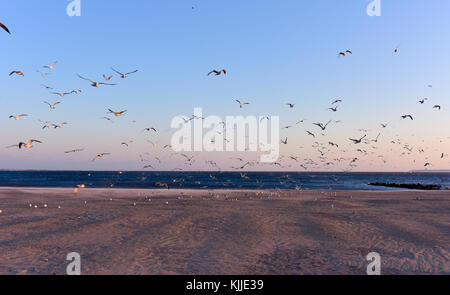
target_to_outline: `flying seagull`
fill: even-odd
[[[110,153],[100,153],[102,154],[98,154],[97,157],[96,155],[92,161],[93,162],[98,159],[103,157],[107,155],[110,155]]]
[[[251,103],[246,102],[242,103],[242,102],[238,100],[234,100],[240,104],[240,108],[242,109],[245,105],[249,105]]]
[[[61,92],[63,93],[59,92],[49,92],[52,94],[59,95],[57,96],[64,97],[66,95],[72,94],[72,92]]]
[[[321,128],[323,132],[324,131],[325,131],[327,127],[331,122],[331,119],[327,124],[323,125],[323,123],[313,123],[313,125],[315,125]]]
[[[409,119],[414,120],[412,115],[404,115],[403,114],[402,119],[411,118]]]
[[[150,128],[146,128],[142,131],[148,131],[148,132],[152,131],[157,132],[157,130],[155,128],[151,127]]]
[[[63,152],[66,154],[73,153],[81,152],[85,150],[83,149],[76,149],[72,150]]]
[[[344,57],[348,54],[352,54],[352,51],[351,50],[347,50],[343,52],[339,52],[339,56],[344,56]]]
[[[118,112],[116,112],[110,109],[108,109],[109,111],[109,113],[111,113],[115,115],[116,117],[120,117],[122,115],[126,112],[128,111],[126,110]]]
[[[94,87],[99,87],[101,85],[107,85],[112,86],[117,84],[113,84],[101,82],[96,82],[91,80],[87,78],[85,78],[80,75],[78,75],[78,77],[84,80],[91,82],[91,86]]]
[[[48,102],[45,101],[43,102],[49,106],[51,110],[54,110],[56,105],[59,104],[60,104],[60,102],[56,102],[53,104],[48,103]]]
[[[222,72],[225,76],[227,73],[226,69],[223,69],[219,71],[217,70],[213,70],[208,73],[208,76],[214,73],[217,77],[218,76],[222,74]]]
[[[20,142],[19,144],[11,146],[8,148],[13,147],[18,147],[20,150],[22,147],[27,148],[31,148],[33,147],[33,143],[42,143],[41,141],[32,139],[27,142],[28,143]]]
[[[348,139],[354,143],[354,144],[358,144],[362,142],[362,140],[368,135],[364,135],[362,138],[358,139],[350,139],[352,138]]]
[[[55,65],[56,65],[57,61],[53,62],[50,66],[43,66],[43,68],[46,68],[50,70],[53,70]]]
[[[4,29],[7,33],[11,34],[9,30],[4,24],[0,22],[0,27]]]
[[[17,121],[21,119],[21,117],[28,116],[27,114],[21,114],[17,116],[12,115],[8,117],[11,118],[9,119],[13,118]]]

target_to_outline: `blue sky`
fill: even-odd
[[[295,154],[303,158],[316,157],[312,140],[305,135],[305,130],[315,130],[311,123],[342,119],[342,124],[332,128],[326,138],[348,146],[348,138],[360,136],[359,128],[370,129],[371,138],[383,131],[383,139],[377,152],[361,161],[360,170],[405,170],[421,168],[426,161],[432,162],[435,169],[449,168],[448,161],[438,160],[441,152],[450,151],[449,132],[442,128],[450,123],[447,109],[450,90],[450,42],[448,38],[450,2],[444,0],[424,1],[382,0],[382,16],[367,17],[366,7],[370,1],[362,0],[293,1],[213,0],[120,1],[82,0],[82,16],[68,17],[65,10],[70,1],[60,0],[27,1],[17,0],[0,2],[0,20],[10,28],[12,35],[0,34],[2,49],[0,84],[0,123],[3,128],[0,146],[7,146],[32,138],[41,139],[44,144],[26,152],[0,148],[0,168],[19,169],[140,169],[138,155],[148,151],[152,156],[161,153],[148,145],[146,139],[168,144],[170,120],[177,115],[190,115],[195,107],[202,107],[205,115],[279,115],[283,125],[290,125],[303,118],[307,119],[305,125],[281,134],[292,139],[292,144],[284,148],[283,155]],[[138,73],[125,80],[114,78],[118,86],[93,88],[87,82],[77,78],[77,73],[101,82],[103,74],[111,74],[111,66],[125,72],[138,69]],[[397,134],[412,147],[426,147],[429,154],[400,158],[403,149],[389,145]],[[39,85],[47,83],[59,91],[82,89],[82,94],[59,99]],[[42,131],[38,119],[69,123],[66,129]],[[101,119],[109,108],[128,111],[127,115],[111,123]],[[35,71],[54,61],[59,61],[49,77],[43,78]],[[93,163],[89,160],[102,151],[114,153],[108,160]],[[207,77],[206,73],[215,68],[229,70],[226,77]],[[168,161],[159,169],[170,169],[181,165],[168,155],[160,155]],[[333,114],[327,109],[336,97],[344,101],[337,113]],[[141,129],[155,126],[160,132],[159,136],[142,135]],[[413,113],[418,119],[407,124],[399,119],[404,113]],[[61,152],[79,147],[87,149],[84,153],[67,156]],[[8,119],[8,115],[26,113],[31,116],[18,122]],[[393,156],[387,163],[374,163],[378,154]],[[62,101],[55,111],[49,110],[44,101]],[[241,111],[233,99],[249,101],[251,105]],[[233,155],[209,154],[204,158],[224,160]],[[345,58],[337,58],[338,51],[351,49],[354,54]],[[137,143],[126,150],[119,144],[127,138]],[[26,77],[8,77],[10,70],[22,70]],[[421,106],[416,102],[423,97],[431,97],[427,106]],[[378,130],[381,122],[390,124],[390,130]],[[432,111],[433,103],[444,107],[441,112]],[[285,106],[287,102],[298,103],[292,111]],[[398,44],[400,53],[394,56],[393,51]]]

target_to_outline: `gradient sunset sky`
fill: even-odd
[[[160,148],[170,142],[172,118],[178,115],[191,116],[195,107],[201,107],[205,115],[279,116],[283,128],[305,118],[304,123],[280,132],[282,138],[289,137],[289,144],[281,147],[285,170],[304,170],[298,165],[311,159],[319,165],[308,165],[311,170],[340,171],[349,169],[349,159],[359,158],[353,171],[405,171],[424,168],[424,163],[432,163],[431,169],[450,169],[450,98],[450,17],[449,0],[420,1],[400,0],[382,0],[382,16],[368,17],[365,7],[372,1],[360,0],[279,1],[251,0],[177,0],[143,1],[81,0],[81,17],[70,17],[65,13],[69,1],[44,0],[40,1],[17,0],[0,2],[0,21],[9,27],[11,35],[1,31],[2,56],[0,60],[0,121],[2,132],[0,140],[0,169],[141,170],[143,165],[138,155],[144,155],[157,170],[180,168],[191,170],[211,169],[204,160],[215,160],[224,171],[240,164],[229,158],[240,157],[253,161],[259,158],[256,153],[198,153],[195,165],[186,167],[183,158]],[[102,74],[113,74],[111,66],[123,72],[140,70],[125,80],[115,76],[111,82],[119,85],[94,88],[76,74],[103,82]],[[48,92],[41,84],[49,85],[57,91],[83,90],[81,94],[60,98]],[[6,147],[32,138],[44,143],[25,150]],[[43,131],[38,119],[57,123],[69,122],[63,129]],[[127,110],[126,115],[111,122],[104,120],[108,109]],[[378,143],[355,145],[348,140],[366,135],[369,140],[373,139],[381,132]],[[343,121],[330,124],[325,137],[312,122]],[[36,71],[48,72],[42,66],[58,61],[52,73],[44,78]],[[226,76],[206,76],[210,70],[224,68],[229,72]],[[316,141],[330,149],[323,160],[315,145]],[[258,165],[246,170],[283,170],[269,165]],[[343,100],[335,114],[328,109],[335,99]],[[7,117],[23,113],[31,115],[17,122]],[[42,101],[61,102],[52,112]],[[91,161],[95,155],[106,152],[112,154],[95,162]],[[338,52],[350,49],[354,54],[338,59]],[[141,132],[146,127],[156,127],[158,135]],[[66,155],[64,151],[83,147],[84,152]],[[235,99],[247,101],[251,104],[241,110]],[[12,70],[22,70],[26,76],[8,76]],[[414,115],[414,121],[400,119],[405,114]],[[339,149],[327,146],[329,141],[339,144]],[[134,140],[127,149],[120,142]],[[298,163],[287,158],[292,155],[300,158]],[[315,132],[317,139],[306,134],[306,130]],[[423,105],[417,102],[426,97],[430,99]],[[297,103],[292,110],[285,103]],[[156,148],[146,140],[159,142]],[[435,104],[443,107],[440,111],[432,108]],[[153,157],[159,157],[164,163],[156,162]],[[388,123],[388,128],[382,128],[380,123]],[[334,165],[323,165],[332,160]],[[398,45],[399,53],[393,54]]]

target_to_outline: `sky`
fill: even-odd
[[[140,170],[149,163],[157,170],[185,169],[190,170],[215,169],[204,162],[213,159],[224,171],[243,164],[233,158],[240,157],[250,161],[258,161],[259,153],[247,152],[186,153],[197,157],[194,165],[186,166],[183,157],[161,147],[169,143],[174,130],[169,127],[172,119],[178,115],[192,116],[195,107],[202,107],[204,116],[279,116],[281,127],[295,125],[280,131],[280,139],[289,138],[289,145],[280,144],[283,170],[304,170],[299,165],[303,163],[311,170],[340,171],[406,171],[424,168],[424,163],[430,163],[429,169],[450,169],[450,132],[447,127],[450,123],[450,41],[448,37],[450,2],[445,0],[423,1],[397,0],[381,0],[381,16],[367,16],[368,0],[275,1],[257,0],[200,0],[130,1],[81,0],[81,16],[67,16],[66,8],[70,1],[60,0],[27,1],[17,0],[0,2],[0,21],[8,26],[12,34],[0,31],[2,54],[0,61],[0,121],[2,132],[0,139],[0,169]],[[101,82],[103,75],[112,75],[111,66],[123,72],[139,70],[124,80],[115,75],[111,81],[115,86],[91,87],[89,83],[78,78],[77,74]],[[61,98],[50,93],[41,84],[52,86],[58,92],[81,89],[82,93]],[[5,148],[29,139],[37,139],[43,142],[30,149]],[[39,120],[68,124],[61,129],[43,130]],[[127,110],[124,116],[108,121],[103,118],[110,108],[116,111]],[[257,164],[247,170],[281,170],[279,166]],[[348,138],[359,138],[367,134],[368,144],[354,145]],[[209,70],[227,68],[227,75],[207,76]],[[333,121],[324,134],[313,123]],[[328,109],[335,99],[341,99],[337,113]],[[30,115],[16,122],[8,116],[24,113]],[[62,102],[52,111],[43,101]],[[25,76],[8,76],[13,69],[23,71]],[[102,159],[91,161],[98,153],[112,153]],[[58,60],[52,72],[42,67]],[[147,127],[156,127],[158,134],[141,131]],[[338,53],[348,49],[354,53],[339,58]],[[251,103],[241,109],[234,99]],[[414,121],[400,119],[404,114],[413,114]],[[79,148],[84,152],[69,154],[63,152]],[[355,167],[349,167],[350,159],[358,158]],[[338,144],[339,148],[328,146],[328,140]],[[306,130],[316,133],[316,138],[307,135]],[[322,160],[316,141],[325,155]],[[423,104],[417,102],[425,97],[430,99]],[[43,78],[36,70],[50,74]],[[432,107],[437,104],[442,106],[440,112]],[[285,103],[296,103],[292,110]],[[381,134],[377,143],[369,142]],[[139,154],[149,162],[142,163]],[[132,141],[128,147],[120,144]],[[148,141],[157,142],[156,147]]]

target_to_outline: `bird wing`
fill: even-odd
[[[138,70],[137,70],[124,74],[127,75],[132,74],[138,72]]]

